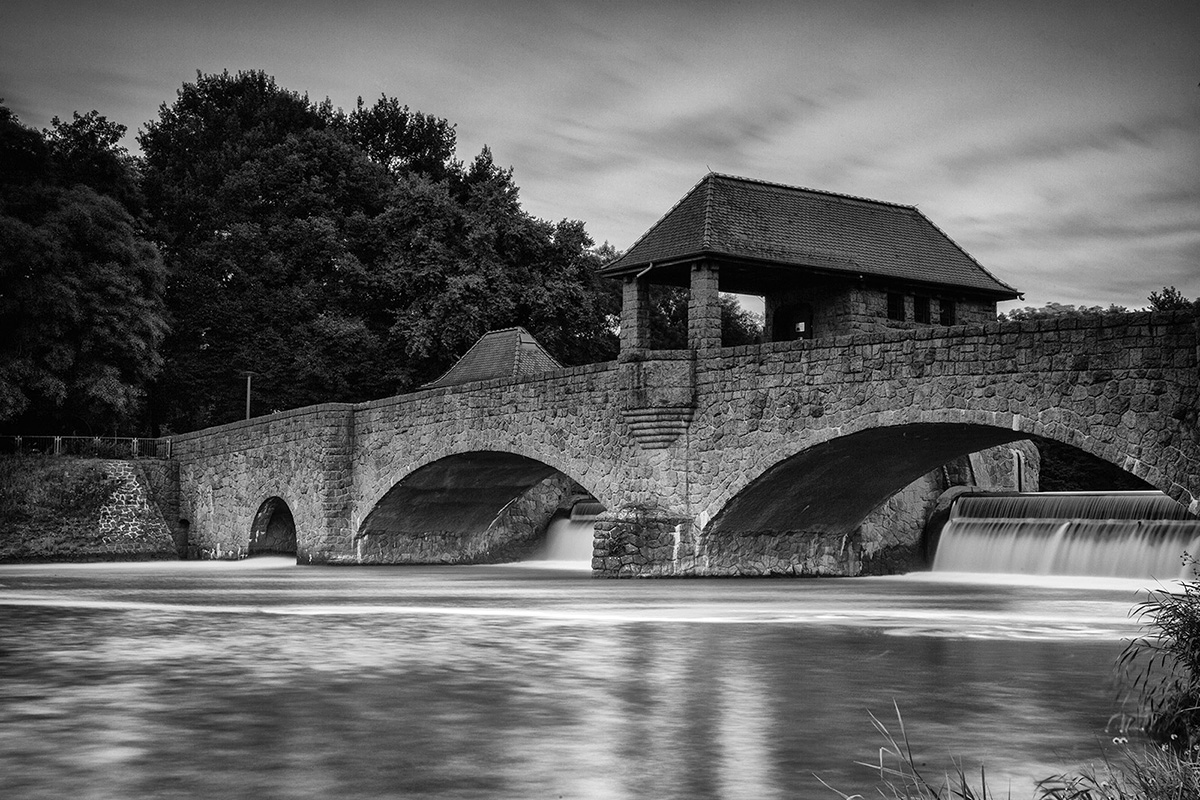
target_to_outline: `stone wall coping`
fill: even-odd
[[[455,385],[420,390],[356,404],[353,407],[355,411],[372,410],[398,404],[450,395],[459,395],[473,392],[514,387],[519,385],[541,383],[608,372],[616,370],[617,361],[611,361],[570,367],[535,374],[512,377],[505,377],[474,381]]]
[[[175,444],[186,442],[196,439],[210,437],[216,434],[227,433],[245,429],[258,428],[262,425],[290,419],[295,419],[330,412],[346,413],[355,409],[355,404],[347,403],[324,403],[281,411],[270,414],[223,424],[167,437]]]
[[[234,432],[243,429],[258,428],[263,425],[285,420],[332,412],[339,413],[355,413],[425,399],[510,387],[525,384],[560,380],[612,371],[616,369],[617,362],[610,361],[571,367],[526,376],[496,378],[449,386],[418,390],[394,396],[356,403],[324,403],[292,409],[232,422],[166,437],[174,443],[181,443],[218,434]]]
[[[993,338],[1000,335],[1028,334],[1061,330],[1082,330],[1106,328],[1128,328],[1138,326],[1187,326],[1200,324],[1200,316],[1190,311],[1173,311],[1159,312],[1138,311],[1123,313],[1111,313],[1030,320],[1009,321],[951,326],[931,326],[920,328],[858,332],[825,338],[723,347],[703,352],[696,362],[702,368],[708,355],[720,357],[754,356],[797,351],[818,351],[828,349],[843,349],[849,346],[885,344],[909,341],[958,340],[976,337]],[[685,354],[674,358],[687,357],[692,351],[650,351],[649,358],[656,359],[665,354]]]

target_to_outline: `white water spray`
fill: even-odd
[[[1052,493],[960,498],[954,506],[949,522],[942,531],[934,562],[934,571],[1003,573],[1039,575],[1081,575],[1169,580],[1192,576],[1190,566],[1184,563],[1184,553],[1196,554],[1200,546],[1200,522],[1174,501],[1159,492],[1123,492],[1119,493]]]

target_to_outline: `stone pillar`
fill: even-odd
[[[721,318],[718,287],[719,270],[716,264],[709,262],[702,262],[692,266],[691,271],[688,316],[688,344],[691,349],[700,350],[721,347]]]
[[[659,508],[627,507],[608,511],[598,517],[594,526],[593,575],[597,577],[616,578],[637,577],[660,577],[681,574],[679,564],[684,539],[688,537],[687,553],[691,552],[690,537],[684,534],[693,525],[690,519]]]
[[[650,310],[649,287],[646,278],[636,278],[631,276],[624,279],[623,288],[623,301],[620,324],[620,348],[623,354],[650,348]]]

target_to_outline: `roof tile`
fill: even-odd
[[[461,384],[474,381],[516,377],[541,373],[561,368],[559,364],[528,331],[520,327],[488,332],[481,336],[449,370],[435,381],[425,384],[424,388],[433,388]]]
[[[654,263],[686,260],[707,256],[754,260],[782,266],[807,267],[916,282],[940,284],[1015,298],[1017,290],[996,278],[914,207],[719,174],[709,173],[623,255],[601,271],[608,276],[624,275]]]

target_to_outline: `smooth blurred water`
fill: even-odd
[[[919,761],[935,772],[957,758],[970,770],[986,765],[991,787],[1003,796],[1030,797],[1034,780],[1097,758],[1119,707],[1110,675],[1122,638],[1137,632],[1128,610],[1139,598],[1135,583],[1076,579],[1069,583],[961,575],[821,580],[599,580],[577,571],[522,567],[298,568],[278,558],[248,562],[0,567],[0,798],[252,797],[257,798],[837,798],[812,773],[845,792],[871,793],[876,774],[855,761],[875,762],[881,745],[868,712],[891,724],[898,703]]]
[[[953,504],[949,520],[941,532],[932,570],[1058,575],[1107,576],[1169,581],[1192,579],[1194,570],[1186,553],[1197,553],[1200,548],[1200,521],[1164,493],[1155,491],[1127,492],[1069,492],[1008,494],[959,497]]]

